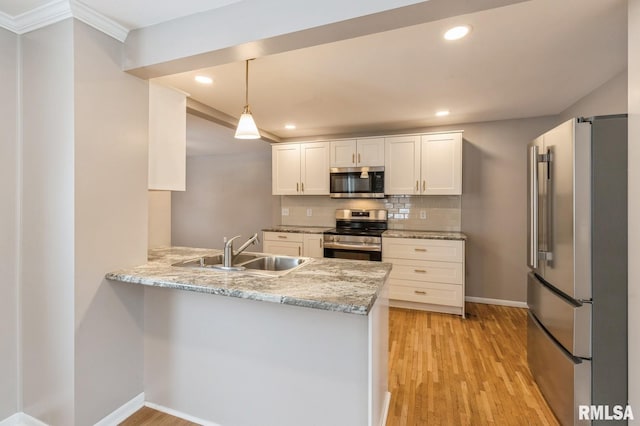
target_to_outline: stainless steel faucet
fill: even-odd
[[[224,238],[224,245],[223,266],[226,268],[232,268],[234,258],[246,249],[249,245],[253,244],[257,244],[259,241],[258,237],[258,233],[256,233],[248,240],[234,253],[233,246],[233,241],[241,236],[239,235],[235,236],[229,239]]]

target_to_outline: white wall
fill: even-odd
[[[17,68],[17,36],[0,28],[0,112],[0,197],[2,201],[0,205],[0,274],[0,290],[3,294],[0,298],[0,422],[18,411],[18,301],[17,252],[18,223],[17,219],[18,207],[18,176],[17,159],[18,152],[17,129],[17,85],[18,81]]]
[[[628,43],[628,102],[629,124],[629,179],[628,183],[629,199],[629,276],[628,280],[629,290],[629,317],[628,321],[629,339],[629,401],[634,410],[635,420],[630,424],[640,424],[640,366],[638,362],[640,358],[640,333],[637,328],[640,323],[640,312],[637,308],[640,304],[640,251],[640,110],[640,0],[629,0]]]
[[[49,424],[58,425],[73,425],[74,331],[74,240],[75,200],[73,85],[73,20],[65,21],[22,35],[23,75],[23,171],[22,220],[23,224],[22,259],[23,405],[23,411]]]
[[[75,425],[92,425],[143,391],[143,289],[136,286],[105,281],[104,274],[113,270],[145,263],[147,258],[148,83],[121,71],[122,44],[79,21],[74,21],[74,162],[71,166],[75,171],[75,347]]]
[[[251,154],[187,157],[187,188],[185,192],[173,192],[172,197],[172,244],[176,246],[188,246],[210,248],[223,248],[223,237],[231,237],[240,234],[243,241],[262,229],[279,223],[279,197],[271,195],[271,148],[267,143]],[[262,251],[262,244],[251,246],[248,251]]]

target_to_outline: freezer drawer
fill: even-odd
[[[544,327],[564,348],[575,356],[586,358],[591,358],[591,324],[592,306],[588,303],[581,304],[561,296],[540,280],[532,273],[528,273],[527,301],[529,308]]]
[[[542,327],[530,311],[528,316],[527,339],[527,356],[529,367],[534,379],[555,415],[563,426],[569,426],[583,423],[578,421],[578,405],[590,405],[591,385],[591,361],[582,360],[571,356],[556,343]]]

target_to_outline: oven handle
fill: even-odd
[[[369,245],[349,244],[329,242],[325,242],[324,247],[327,249],[344,249],[348,250],[371,251],[381,251],[381,245]]]

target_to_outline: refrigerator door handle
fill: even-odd
[[[545,260],[549,264],[553,260],[552,247],[552,229],[553,219],[552,214],[553,208],[552,183],[551,166],[552,154],[550,149],[544,154],[538,155],[537,160],[544,168],[544,172],[543,179],[545,180],[543,192],[544,194],[544,204],[543,202],[544,212],[543,243],[538,252],[538,258]]]
[[[530,236],[529,241],[529,266],[534,269],[538,269],[538,147],[534,145],[530,147],[529,158],[529,180],[530,212],[529,216],[530,220],[529,229]]]

